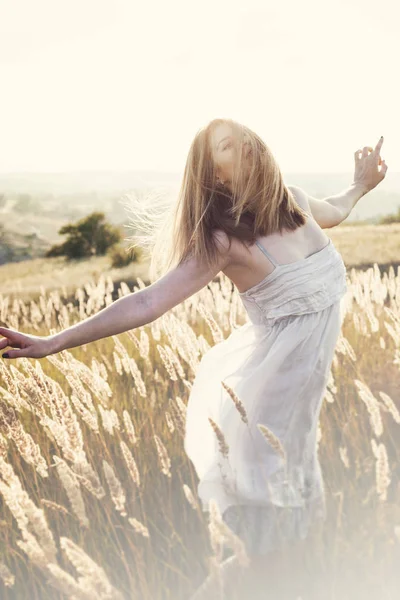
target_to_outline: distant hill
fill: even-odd
[[[72,194],[96,192],[107,193],[124,193],[127,189],[153,186],[173,185],[179,182],[179,173],[164,173],[149,171],[77,171],[75,172],[45,173],[0,173],[0,192],[14,192],[36,194]]]
[[[6,230],[4,226],[0,223],[0,265],[11,262],[17,262],[38,257],[42,257],[49,246],[48,241],[43,239],[36,233],[26,234],[22,234],[15,231]]]
[[[15,192],[35,194],[63,194],[97,192],[115,193],[124,192],[128,189],[149,186],[178,186],[182,177],[182,173],[147,171],[81,171],[45,173],[24,172],[16,173],[0,173],[0,192]],[[320,194],[324,195],[337,193],[351,183],[353,176],[353,172],[333,173],[311,173],[282,172],[287,184],[296,184],[304,188],[311,194]],[[376,189],[400,193],[400,172],[389,172],[384,181]]]

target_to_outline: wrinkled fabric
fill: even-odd
[[[264,507],[265,522],[271,507],[296,507],[300,510],[284,511],[286,515],[295,515],[286,527],[288,531],[304,532],[312,521],[312,506],[318,506],[314,516],[325,518],[324,485],[317,453],[316,437],[319,415],[342,322],[340,301],[347,291],[345,264],[331,241],[322,250],[294,263],[276,265],[274,271],[259,283],[239,295],[245,307],[249,321],[231,333],[227,339],[215,345],[202,356],[191,390],[187,406],[184,447],[199,476],[198,493],[204,511],[208,511],[211,497],[217,502],[221,515],[232,506],[255,507],[255,512]],[[231,397],[222,385],[222,380],[231,388],[245,407],[248,423],[244,423]],[[216,435],[209,422],[210,416],[222,431],[229,450],[227,457],[222,454]],[[256,425],[264,424],[279,441],[281,450],[274,449]],[[235,512],[232,508],[226,515],[232,520]],[[298,522],[303,518],[303,530]],[[265,541],[265,547],[274,543]]]
[[[305,540],[314,529],[326,520],[326,510],[325,497],[321,496],[309,502],[303,507],[283,507],[272,504],[265,506],[241,505],[231,505],[224,512],[223,519],[230,529],[244,542],[246,551],[250,555],[266,555],[279,549],[283,549],[287,544],[294,543],[300,540]]]

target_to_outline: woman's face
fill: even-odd
[[[240,174],[246,177],[250,168],[251,156],[250,152],[251,148],[247,135],[240,126],[233,126],[229,124],[220,124],[215,126],[211,135],[212,154],[216,169],[217,176],[224,185],[230,189],[234,174],[240,169]]]

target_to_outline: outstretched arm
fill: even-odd
[[[56,353],[62,350],[79,346],[103,338],[118,334],[137,327],[147,324],[153,320],[149,303],[147,288],[145,288],[118,299],[108,306],[95,314],[80,322],[50,337],[51,343],[51,353]]]
[[[289,186],[297,195],[299,203],[304,202],[304,208],[310,212],[321,228],[331,228],[339,224],[347,218],[358,201],[367,193],[376,187],[385,177],[387,170],[387,165],[380,155],[380,151],[383,143],[383,137],[381,137],[374,148],[366,145],[363,149],[359,149],[354,153],[355,165],[354,180],[352,184],[343,191],[339,193],[320,200],[312,197],[297,186]]]
[[[228,259],[227,253],[222,253],[217,267],[211,271],[206,266],[199,264],[196,259],[190,259],[167,273],[148,287],[121,298],[91,317],[53,336],[53,352],[58,352],[63,349],[81,345],[95,340],[131,330],[155,320],[174,307],[204,287],[226,266]]]
[[[23,334],[12,329],[0,328],[0,335],[5,336],[0,341],[0,350],[9,346],[18,349],[8,351],[6,358],[29,357],[39,358],[100,339],[121,333],[138,327],[153,321],[201,289],[216,277],[218,273],[226,267],[230,261],[228,249],[228,237],[221,231],[217,237],[222,244],[219,244],[220,251],[218,264],[211,270],[206,266],[193,259],[188,260],[172,270],[151,285],[117,300],[94,315],[52,336],[43,337]]]

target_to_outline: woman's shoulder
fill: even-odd
[[[221,254],[226,254],[229,258],[229,268],[236,265],[242,265],[245,258],[243,243],[239,239],[234,236],[230,236],[224,231],[220,229],[216,229],[212,231],[218,249]]]
[[[225,231],[221,229],[214,229],[212,232],[212,237],[220,252],[225,253],[230,251],[231,243],[231,239]]]
[[[311,214],[311,209],[307,199],[307,196],[305,192],[299,186],[290,184],[286,186],[292,194],[295,200],[300,207],[308,213]]]

